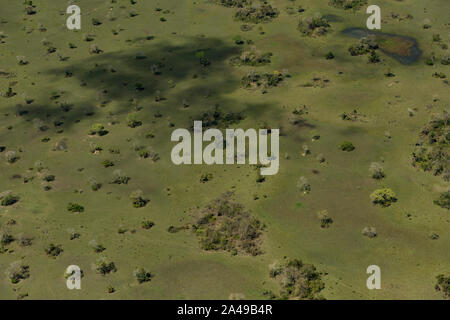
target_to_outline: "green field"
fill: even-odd
[[[341,32],[348,28],[366,28],[365,4],[360,10],[347,10],[329,5],[329,0],[270,0],[280,14],[270,21],[259,23],[238,21],[232,17],[238,9],[203,0],[85,0],[71,1],[82,9],[82,30],[67,30],[67,1],[32,0],[36,13],[27,15],[23,1],[0,0],[0,148],[0,193],[8,191],[19,198],[15,204],[0,207],[0,236],[9,235],[14,239],[0,244],[0,299],[226,299],[236,296],[248,299],[268,299],[264,292],[280,293],[280,284],[270,276],[270,264],[296,258],[316,266],[326,287],[319,293],[325,299],[444,299],[444,293],[435,289],[437,275],[450,273],[450,211],[433,203],[450,185],[442,176],[412,166],[411,158],[423,127],[436,115],[448,111],[450,104],[449,73],[449,0],[376,0],[382,11],[382,32],[415,39],[423,53],[413,64],[402,64],[378,49],[379,63],[368,63],[368,54],[353,57],[347,49],[360,41]],[[280,128],[280,171],[258,182],[258,170],[252,165],[174,165],[171,160],[171,132],[177,128],[188,128],[214,109],[243,118],[232,124],[219,117],[218,128]],[[227,191],[233,191],[235,200],[266,226],[259,239],[262,253],[255,256],[218,250],[203,250],[191,226],[196,212]],[[264,89],[243,89],[241,79],[251,71],[288,75],[278,85]],[[326,16],[331,27],[321,36],[306,36],[298,30],[299,18]],[[252,49],[272,53],[271,61],[260,66],[236,65],[229,61]],[[84,274],[81,290],[67,290],[64,272],[69,265],[79,265]],[[397,201],[386,208],[373,204],[369,196],[381,186],[394,190]],[[381,269],[381,290],[367,290],[367,266],[378,265]],[[9,276],[14,263],[29,266],[29,276],[13,285]],[[95,263],[103,258],[113,261],[117,270],[104,276],[95,271]],[[140,189],[148,202],[143,208],[134,208],[129,194]],[[132,271],[141,267],[153,274],[150,282],[139,283]],[[374,161],[383,165],[385,178],[372,179],[369,168]],[[326,210],[333,220],[329,228],[321,228],[318,212]],[[131,179],[127,184],[110,183],[117,169]],[[45,251],[52,242],[64,250],[55,258]],[[384,43],[386,51],[405,50],[389,38]],[[307,194],[298,188],[299,177],[305,177],[311,189]],[[82,205],[85,211],[76,214],[67,210],[69,202]],[[103,124],[106,135],[90,135],[94,124]],[[361,233],[365,227],[375,227],[378,235],[371,239]],[[350,153],[339,149],[344,140],[356,146]],[[140,227],[143,220],[155,222],[150,230]],[[129,114],[134,114],[139,124],[132,129]],[[14,151],[17,160],[7,161],[7,152]],[[102,187],[95,192],[89,183],[95,180]],[[94,251],[93,243],[104,245],[104,252]],[[174,233],[167,231],[171,227],[190,227]],[[32,238],[30,246],[21,245],[22,238]],[[342,113],[353,114],[357,114],[350,120],[343,120]],[[212,180],[201,182],[202,174],[211,174]],[[207,57],[209,64],[203,65],[200,56]],[[104,167],[104,160],[112,161],[113,166]],[[325,59],[328,52],[333,52],[334,59]]]

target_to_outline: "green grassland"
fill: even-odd
[[[36,14],[26,15],[22,1],[0,0],[0,29],[6,36],[0,46],[0,91],[4,96],[10,86],[15,96],[0,98],[0,146],[7,147],[0,155],[0,192],[8,190],[21,198],[16,204],[0,207],[0,231],[19,239],[21,235],[33,238],[31,246],[21,247],[18,240],[4,246],[0,259],[0,299],[14,299],[27,293],[30,299],[227,299],[234,293],[249,299],[263,299],[265,289],[279,293],[279,284],[269,276],[269,264],[295,257],[318,267],[326,287],[321,293],[325,299],[443,299],[443,293],[435,291],[436,275],[450,273],[450,212],[432,203],[450,185],[440,177],[411,166],[411,155],[422,127],[427,124],[433,114],[448,110],[450,101],[448,80],[432,77],[435,72],[450,76],[449,67],[439,62],[450,55],[442,44],[449,44],[448,0],[376,0],[382,11],[382,32],[415,38],[424,54],[413,64],[403,65],[380,51],[381,63],[368,63],[367,56],[351,56],[347,49],[359,41],[340,33],[347,28],[366,28],[365,6],[359,10],[346,10],[328,5],[329,0],[271,0],[280,13],[271,22],[255,24],[233,20],[235,9],[219,5],[213,1],[139,0],[133,5],[129,0],[74,0],[82,9],[82,29],[71,32],[65,27],[67,2],[35,0]],[[171,161],[170,133],[177,128],[188,128],[216,105],[223,112],[241,113],[243,120],[229,127],[252,128],[281,128],[279,173],[257,183],[257,170],[250,165],[176,166]],[[262,254],[254,256],[202,250],[191,229],[170,233],[167,228],[193,224],[193,212],[228,191],[234,191],[235,199],[265,225],[261,243]],[[274,88],[249,90],[241,88],[241,78],[251,71],[272,73],[276,70],[290,75]],[[324,36],[308,37],[297,31],[298,19],[319,14],[329,17],[331,28]],[[254,46],[262,52],[272,52],[271,63],[260,66],[232,65],[229,60]],[[369,197],[375,189],[386,186],[394,191],[398,201],[386,208],[373,205]],[[71,264],[79,265],[84,273],[81,290],[67,290],[64,271]],[[382,268],[382,290],[366,289],[366,268],[374,263]],[[12,263],[19,261],[29,266],[29,277],[13,285],[6,274]],[[97,274],[94,264],[103,256],[113,261],[118,271],[105,275]],[[382,163],[386,176],[381,181],[370,178],[369,167],[373,161]],[[128,195],[139,189],[149,201],[143,208],[134,208]],[[152,273],[152,281],[139,284],[132,272],[141,266]],[[130,178],[128,184],[110,184],[114,172],[119,169]],[[62,246],[64,251],[54,259],[44,253],[50,242]],[[325,209],[333,220],[329,228],[321,228],[317,213]],[[139,147],[150,148],[160,156],[158,161],[139,157]],[[297,180],[304,175],[312,190],[306,195],[297,188]],[[100,122],[108,132],[105,136],[88,135],[92,126]],[[342,121],[341,114],[357,109],[359,116],[356,121]],[[373,225],[379,234],[371,239],[362,235],[362,228]],[[132,128],[127,125],[127,114],[134,113],[142,125]],[[343,141],[351,141],[356,149],[348,153],[338,149]],[[66,209],[69,202],[82,205],[85,212],[73,213]],[[12,164],[4,159],[6,151],[15,151],[20,158]],[[93,192],[88,181],[93,176],[103,187]],[[89,243],[94,240],[107,249],[97,254]],[[201,50],[211,63],[202,67],[197,55]],[[141,222],[147,219],[156,223],[150,230],[142,229]],[[292,112],[305,105],[308,112],[300,117]],[[212,173],[212,180],[203,183],[199,180],[202,174]],[[95,55],[88,50],[95,43],[103,52]],[[237,34],[253,43],[235,44]],[[53,148],[64,140],[66,150],[53,152]],[[53,182],[43,182],[44,173],[56,176]],[[300,13],[286,8],[300,5],[306,10]],[[23,56],[29,63],[20,66],[16,56]],[[302,156],[304,143],[310,148],[310,155]],[[92,144],[102,147],[101,152],[91,153]],[[37,160],[47,169],[37,173]],[[81,234],[78,239],[70,240],[71,231]],[[113,162],[115,166],[104,168],[105,159]],[[109,148],[120,148],[120,154],[109,153]],[[411,15],[410,19],[394,18],[392,11],[403,17]],[[251,30],[241,31],[242,24],[251,25]],[[435,55],[434,66],[424,63]],[[433,41],[433,34],[440,34],[441,42]],[[316,158],[321,153],[326,160],[321,164]],[[100,20],[102,25],[93,26],[92,18]],[[92,35],[93,41],[83,41],[84,35]],[[432,233],[440,235],[436,241],[429,238]],[[324,58],[331,50],[335,59]],[[108,286],[114,287],[115,293],[107,293]],[[35,178],[25,184],[27,175]]]

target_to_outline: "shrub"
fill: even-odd
[[[148,273],[144,268],[139,268],[134,271],[134,275],[136,278],[139,284],[151,281],[152,275],[149,271]]]
[[[210,173],[205,173],[203,174],[202,174],[200,178],[200,182],[204,183],[210,181],[213,177],[214,176]]]
[[[91,240],[89,243],[89,244],[94,250],[94,252],[99,253],[103,252],[103,251],[107,249],[101,244],[98,244],[95,240]]]
[[[239,57],[235,57],[230,60],[230,63],[234,65],[241,65],[258,66],[268,64],[272,61],[271,60],[272,53],[268,52],[264,53],[260,51],[253,47],[252,49],[247,51],[243,51]]]
[[[50,244],[45,250],[45,251],[48,256],[55,257],[59,256],[63,251],[63,249],[61,245],[56,245],[52,243],[50,243]]]
[[[5,246],[11,243],[15,240],[13,236],[12,235],[5,232],[3,233],[1,233],[0,240],[0,244],[3,246]]]
[[[110,261],[105,258],[101,258],[103,259],[99,259],[96,263],[96,270],[99,274],[104,275],[108,274],[112,272],[116,272],[117,270],[116,266],[115,266],[114,262]]]
[[[103,52],[103,50],[102,50],[97,46],[99,45],[93,44],[91,45],[90,45],[89,49],[89,53],[94,54],[99,54]]]
[[[155,224],[153,221],[148,220],[144,220],[143,222],[142,220],[141,226],[143,229],[147,229],[147,230],[152,228]]]
[[[377,236],[376,228],[374,227],[366,227],[362,230],[362,234],[365,236],[370,237],[368,238],[373,238]]]
[[[269,4],[264,3],[257,7],[253,7],[249,6],[241,8],[235,13],[235,19],[241,21],[255,23],[255,24],[269,22],[278,16],[279,12],[278,9],[274,8]]]
[[[78,213],[84,212],[84,207],[76,203],[69,203],[67,207],[67,210],[71,212]]]
[[[297,28],[304,36],[308,36],[312,37],[321,36],[325,35],[328,32],[331,27],[328,21],[325,17],[320,16],[315,18],[311,17],[305,18],[300,18]]]
[[[302,176],[301,176],[298,181],[297,184],[297,188],[302,192],[305,194],[309,193],[311,190],[311,186],[308,182],[308,180],[306,177]]]
[[[260,238],[264,225],[257,219],[253,217],[246,211],[242,205],[233,202],[231,198],[234,193],[228,192],[213,201],[197,214],[196,222],[193,226],[196,236],[198,237],[201,248],[205,250],[224,250],[236,254],[240,252],[246,253],[254,256],[261,253],[260,247]],[[168,231],[173,233],[178,229],[172,226]]]
[[[245,76],[241,80],[242,87],[247,89],[258,88],[262,88],[264,89],[277,86],[281,82],[282,82],[287,75],[275,70],[273,73],[259,73],[255,71],[251,71]]]
[[[329,217],[328,212],[327,210],[321,210],[323,211],[318,212],[318,217],[320,221],[321,227],[322,228],[329,228],[331,224],[333,221],[331,217]]]
[[[19,261],[11,264],[10,268],[7,271],[8,278],[9,278],[12,284],[16,284],[20,282],[22,280],[29,278],[30,274],[30,269],[28,265],[24,265],[20,262]]]
[[[5,158],[8,163],[14,163],[20,158],[15,151],[7,151],[5,154]]]
[[[333,6],[345,9],[345,10],[352,9],[356,10],[367,4],[367,0],[330,0],[330,5]]]
[[[126,120],[127,124],[129,127],[134,128],[142,125],[142,122],[138,120],[137,119],[137,115],[135,113],[131,113],[127,115],[127,119]]]
[[[373,52],[378,49],[378,45],[373,38],[363,38],[356,44],[350,47],[349,48],[348,50],[352,56],[355,56],[364,55],[370,52]]]
[[[133,207],[138,208],[144,207],[149,201],[149,200],[144,198],[143,196],[143,192],[140,190],[136,190],[131,193],[130,198],[132,201]]]
[[[116,184],[128,184],[128,182],[130,179],[131,178],[122,173],[122,171],[118,169],[113,172],[113,178],[111,182],[111,183]]]
[[[450,136],[448,133],[450,126],[450,119],[446,111],[441,114],[434,115],[427,125],[423,127],[420,133],[420,139],[416,144],[416,146],[412,154],[412,165],[421,169],[424,171],[430,171],[437,176],[441,175],[446,182],[450,179],[450,165],[448,158]]]
[[[331,52],[328,52],[325,56],[326,59],[328,60],[333,59],[335,58],[334,54],[330,51]]]
[[[435,204],[443,208],[450,210],[450,191],[447,191],[440,194],[439,199],[435,200],[434,199],[434,204]]]
[[[369,170],[371,175],[373,179],[381,179],[385,177],[385,175],[383,167],[380,163],[376,162],[372,162],[369,168]]]
[[[374,191],[370,196],[370,198],[374,204],[377,204],[382,206],[383,207],[388,207],[393,203],[397,201],[397,199],[395,193],[389,188],[384,187]]]
[[[343,151],[345,151],[349,152],[354,150],[355,149],[354,145],[350,142],[349,141],[345,141],[340,145],[340,149]]]
[[[1,193],[0,195],[0,205],[3,206],[10,206],[18,202],[20,199],[19,197],[12,194],[6,194],[5,196],[1,196]]]
[[[99,191],[97,190],[101,189],[102,185],[103,184],[99,183],[95,177],[91,177],[88,182],[91,187],[92,191]]]
[[[98,123],[94,124],[93,124],[89,132],[90,135],[97,135],[102,136],[107,134],[108,132],[104,127],[102,124]]]
[[[295,259],[288,259],[285,264],[273,266],[270,271],[270,276],[278,280],[281,287],[280,299],[301,299],[299,300],[308,299],[308,300],[315,299],[320,299],[319,293],[323,290],[325,286],[321,278],[322,277],[322,273],[316,270],[315,266],[308,264],[304,264],[301,260]]]
[[[106,168],[114,166],[114,163],[112,161],[108,160],[104,160],[102,163],[102,165]]]
[[[252,0],[215,0],[215,2],[223,6],[229,7],[232,8],[230,7],[236,8],[234,7],[240,8],[251,5]]]
[[[450,299],[450,275],[446,276],[442,274],[436,277],[437,281],[435,288],[438,291],[442,291],[443,294],[445,299]]]

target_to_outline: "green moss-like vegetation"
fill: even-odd
[[[447,111],[439,115],[434,115],[433,119],[420,131],[420,139],[416,144],[416,146],[412,155],[412,164],[422,170],[431,172],[437,176],[442,176],[445,181],[450,181],[450,175],[449,149],[450,135],[450,121]]]
[[[233,254],[244,253],[253,255],[257,255],[261,253],[260,246],[261,236],[264,226],[259,220],[250,215],[241,204],[233,202],[232,198],[233,194],[229,192],[224,194],[203,209],[200,213],[193,228],[199,240],[200,246],[205,250],[223,250],[231,252]]]
[[[318,271],[314,265],[310,264],[305,264],[300,260],[296,259],[292,259],[281,265],[278,263],[271,264],[270,273],[270,277],[277,279],[281,287],[279,299],[286,299],[309,300],[324,299],[320,296],[320,292],[324,289],[325,285],[322,279],[322,273]]]
[[[384,187],[376,190],[370,195],[370,198],[374,204],[379,205],[383,207],[388,207],[393,203],[397,201],[397,199],[395,193],[389,188]]]

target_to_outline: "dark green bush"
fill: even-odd
[[[69,203],[67,207],[67,210],[71,212],[78,213],[84,212],[84,207],[76,203]]]

